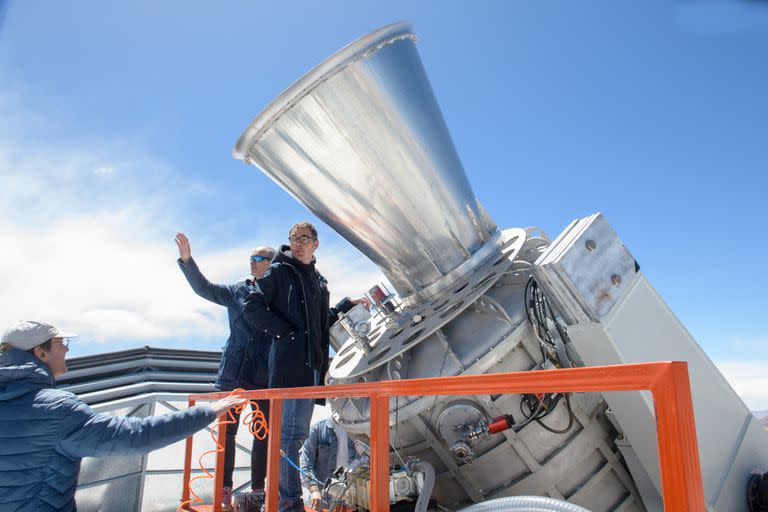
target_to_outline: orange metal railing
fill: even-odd
[[[266,512],[277,512],[282,404],[284,399],[343,397],[366,397],[370,399],[371,430],[370,462],[371,466],[370,501],[373,512],[389,512],[389,429],[390,423],[389,398],[397,396],[417,396],[619,391],[648,390],[653,395],[656,419],[663,500],[666,511],[704,511],[705,507],[687,362],[658,362],[650,363],[466,376],[430,378],[372,383],[246,391],[241,396],[251,399],[270,399],[266,497]],[[224,457],[220,452],[216,462],[213,512],[220,512]],[[182,501],[189,500],[192,441],[191,436],[186,443]],[[229,393],[190,394],[189,404],[220,399]],[[218,439],[221,446],[225,443],[224,428],[219,428]]]

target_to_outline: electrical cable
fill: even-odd
[[[566,405],[569,417],[569,421],[567,426],[562,429],[555,429],[544,424],[541,420],[541,418],[537,418],[535,421],[543,428],[548,431],[555,434],[564,434],[568,432],[572,427],[574,422],[574,415],[570,404],[569,395],[565,394]]]
[[[426,439],[427,437],[427,433],[429,428],[429,424],[430,424],[435,411],[437,399],[438,399],[438,395],[435,396],[429,417],[425,425],[425,429],[423,437]],[[438,377],[442,377],[443,372],[447,358],[448,350],[446,350],[444,356],[438,376]]]
[[[534,334],[539,342],[543,362],[549,359],[548,354],[548,350],[546,343],[541,334],[542,328],[543,327],[537,316],[537,310],[536,305],[537,299],[535,295],[534,287],[536,287],[536,283],[532,275],[527,282],[524,291],[524,303],[527,319],[532,328]]]
[[[535,411],[530,417],[526,416],[524,412],[522,413],[527,419],[521,423],[516,424],[511,427],[515,432],[519,432],[523,428],[535,420],[534,416],[540,408],[542,404],[539,402]],[[522,411],[522,400],[521,402],[521,413]]]
[[[537,407],[535,411],[531,411],[531,406],[529,400],[521,400],[520,405],[521,414],[529,420],[525,424],[535,421],[546,430],[556,434],[563,434],[567,432],[572,428],[574,421],[574,415],[571,407],[569,394],[557,394],[551,403],[546,404],[542,403],[546,400],[546,394],[544,399],[537,401]],[[568,425],[562,429],[555,429],[543,423],[542,420],[554,411],[562,397],[565,397],[566,405],[569,417]],[[526,413],[523,409],[523,402],[529,407],[529,413]],[[543,414],[536,413],[543,405],[546,410]]]
[[[389,442],[390,446],[397,457],[401,462],[403,466],[404,468],[406,464],[405,462],[392,442]]]

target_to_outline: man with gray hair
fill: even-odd
[[[178,265],[195,293],[205,299],[227,308],[231,335],[224,346],[215,386],[220,390],[225,391],[241,388],[250,390],[267,388],[268,382],[267,364],[272,337],[255,329],[243,318],[243,307],[246,297],[256,289],[254,281],[262,277],[277,252],[272,247],[259,247],[250,254],[250,278],[230,285],[212,284],[201,272],[191,254],[191,246],[188,238],[182,233],[178,233],[175,239],[179,252]],[[235,424],[227,424],[222,504],[225,511],[231,510],[235,453],[235,439],[239,424],[239,414],[233,413]],[[251,454],[251,487],[257,501],[263,500],[264,481],[266,476],[267,441],[254,437]],[[268,422],[269,401],[256,401]]]
[[[65,357],[68,351],[69,339],[77,335],[63,332],[49,323],[37,321],[19,321],[4,332],[0,344],[0,493],[0,509],[4,512],[72,512],[76,510],[75,495],[82,457],[141,454],[163,447],[183,439],[202,429],[243,400],[231,395],[208,406],[199,406],[163,415],[144,418],[116,416],[96,413],[73,393],[55,388],[55,379],[67,372]]]

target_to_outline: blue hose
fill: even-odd
[[[281,457],[293,467],[297,470],[303,475],[307,478],[315,482],[321,486],[321,487],[325,487],[324,483],[318,480],[304,471],[291,460],[281,448],[280,453]]]

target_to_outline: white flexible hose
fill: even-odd
[[[559,500],[547,497],[535,496],[516,496],[514,497],[504,497],[475,504],[461,510],[461,512],[591,512],[582,507]]]
[[[422,471],[424,474],[424,482],[413,512],[427,512],[427,509],[435,481],[435,471],[432,465],[425,461],[420,461],[413,463],[410,467],[412,471]]]

